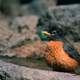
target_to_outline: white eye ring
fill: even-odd
[[[53,31],[52,34],[56,34],[57,32],[58,31]]]

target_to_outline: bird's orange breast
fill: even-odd
[[[47,50],[46,59],[49,64],[53,65],[53,68],[55,66],[61,68],[68,70],[68,71],[73,70],[80,65],[79,64],[75,59],[74,59],[67,54],[67,52],[65,52],[63,47],[64,43],[60,41],[51,41],[47,43]]]

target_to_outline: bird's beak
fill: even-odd
[[[42,34],[49,36],[52,35],[50,33],[46,31],[42,31]]]

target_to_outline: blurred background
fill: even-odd
[[[26,57],[31,56],[32,56],[36,59],[37,59],[44,56],[44,52],[43,48],[45,48],[45,45],[42,40],[41,42],[40,36],[36,33],[40,33],[43,30],[51,31],[58,30],[58,31],[63,33],[65,38],[71,43],[72,43],[79,53],[80,53],[80,3],[79,5],[80,1],[78,0],[0,0],[0,57],[1,55],[0,59],[10,62],[15,63],[21,65],[29,66],[31,65],[31,67],[35,67],[38,65],[39,69],[42,61],[44,62],[44,60],[43,59],[40,63],[38,60],[38,64],[35,65],[35,60],[34,62],[31,63],[31,59],[30,57],[30,61],[29,65],[26,62]],[[45,69],[50,69],[47,65],[43,63],[45,65],[41,65],[41,69],[42,67],[44,70],[44,66],[46,66],[48,67]],[[33,63],[34,63],[34,65],[32,64]],[[21,58],[18,58],[19,57]]]

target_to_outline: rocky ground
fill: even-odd
[[[46,71],[37,69],[27,68],[23,66],[20,66],[9,63],[4,62],[0,60],[0,80],[79,80],[80,78],[80,76],[78,75],[66,73],[54,72],[56,71],[52,72],[54,71]]]
[[[53,7],[49,7],[49,9],[45,14],[41,16],[34,15],[28,15],[22,16],[12,17],[2,16],[4,15],[0,14],[0,60],[3,60],[1,61],[0,62],[0,80],[80,80],[80,76],[76,76],[71,74],[65,73],[65,74],[61,72],[58,73],[53,71],[54,72],[50,71],[53,69],[50,67],[49,67],[44,59],[44,52],[45,46],[46,48],[45,42],[41,41],[38,35],[37,36],[37,32],[39,32],[42,30],[47,30],[52,31],[55,29],[62,32],[65,36],[65,37],[69,42],[73,44],[73,45],[77,50],[80,54],[80,22],[80,8],[79,10],[80,5],[78,4],[74,5],[65,6]],[[42,69],[46,70],[50,70],[49,71],[45,71],[33,69],[32,68]],[[5,73],[7,76],[7,78],[5,79]],[[7,64],[9,63],[13,63],[14,64]],[[31,68],[26,68],[25,67],[29,67]],[[29,74],[26,73],[30,72],[29,73]],[[11,75],[15,74],[14,75],[14,76]],[[17,65],[12,65],[15,64]],[[8,63],[6,63],[7,61]],[[8,70],[9,68],[9,72]],[[37,77],[36,75],[37,73]],[[3,62],[4,61],[6,62]],[[6,74],[7,73],[9,74]],[[17,74],[19,75],[16,75]]]

